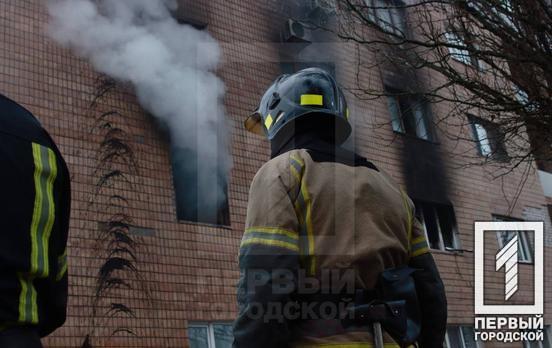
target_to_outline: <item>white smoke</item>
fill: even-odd
[[[230,166],[230,159],[227,148],[224,108],[222,103],[225,87],[213,71],[217,68],[221,53],[217,42],[205,31],[200,31],[188,25],[180,25],[169,12],[176,8],[176,0],[48,0],[48,7],[51,18],[49,29],[50,36],[61,45],[71,48],[75,53],[89,60],[96,70],[120,81],[132,84],[142,106],[169,128],[173,147],[184,149],[190,154],[198,153],[197,168],[193,158],[188,165],[184,157],[179,165],[188,166],[188,170],[198,171],[196,188],[201,201],[198,211],[213,210],[213,204],[220,204],[224,196],[224,179]],[[185,180],[188,178],[175,178],[175,180]]]

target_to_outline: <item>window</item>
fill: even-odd
[[[317,67],[322,69],[331,74],[335,79],[335,64],[328,62],[282,62],[281,67],[282,73],[287,74],[292,74],[300,70],[313,67]]]
[[[404,5],[402,2],[394,0],[365,0],[368,11],[368,19],[375,24],[386,31],[393,33],[398,36],[406,36],[406,22],[405,18]]]
[[[423,225],[428,242],[431,248],[439,250],[458,249],[459,245],[457,233],[456,221],[453,206],[419,201],[415,201],[416,212],[416,216]]]
[[[447,32],[445,36],[447,42],[448,48],[450,54],[452,58],[467,65],[471,65],[480,69],[480,65],[478,60],[475,56],[471,55],[469,51],[470,45],[465,42],[457,33]]]
[[[523,348],[547,348],[552,347],[552,326],[548,325],[544,328],[543,332],[544,336],[544,340],[542,341],[524,341],[523,344]]]
[[[518,261],[525,263],[531,263],[533,259],[533,255],[531,243],[527,231],[498,231],[497,236],[499,248],[501,248],[507,244],[514,236],[518,236]],[[506,217],[494,216],[494,221],[522,221],[522,220]]]
[[[504,146],[504,137],[498,125],[471,115],[468,115],[472,128],[473,136],[477,145],[478,151],[479,154],[484,157],[489,157],[496,160],[503,161],[508,161],[509,158]]]
[[[190,348],[231,348],[233,343],[232,326],[231,324],[221,323],[199,323],[197,324],[190,324],[188,327],[188,337],[190,345]]]
[[[409,134],[425,140],[433,140],[430,129],[430,112],[429,103],[422,97],[418,95],[413,95],[387,87],[385,88],[387,95],[388,105],[391,116],[393,130],[400,133]]]
[[[171,147],[171,159],[176,205],[177,220],[182,221],[187,221],[228,226],[230,223],[229,208],[227,194],[227,178],[223,168],[218,168],[212,162],[223,163],[218,158],[213,159],[205,158],[200,160],[198,149],[183,148],[173,145]],[[212,161],[209,165],[204,161]]]
[[[475,341],[475,332],[473,326],[448,326],[445,340],[445,344],[447,348],[477,348],[482,347],[482,343]]]

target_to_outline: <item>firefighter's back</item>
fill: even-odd
[[[307,148],[292,150],[272,160],[280,162],[277,167],[283,168],[286,161],[291,175],[289,191],[298,217],[303,274],[316,279],[323,289],[318,292],[343,292],[352,280],[355,289],[373,289],[382,270],[407,264],[409,253],[409,227],[412,217],[408,199],[386,174],[364,158],[342,148],[322,142],[315,142]],[[330,319],[331,313],[318,313],[318,318],[304,318],[295,323],[297,346],[354,343],[369,346],[372,342],[369,327],[344,328],[338,318]],[[335,301],[339,296],[299,294],[298,299],[307,303],[313,301],[322,303],[325,299],[335,302],[334,308],[339,309],[340,305]],[[332,304],[328,302],[326,309],[332,308]]]

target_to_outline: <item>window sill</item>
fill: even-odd
[[[219,229],[232,230],[232,226],[230,225],[222,225],[211,223],[199,222],[183,220],[177,220],[177,223],[180,224],[189,225],[193,225],[203,227],[207,227]]]
[[[457,256],[465,256],[466,252],[456,251],[451,251],[439,249],[435,249],[429,248],[430,252],[436,254],[440,254],[447,255],[452,256],[450,255]]]
[[[393,130],[393,133],[409,139],[417,140],[435,145],[440,145],[440,143],[439,142],[434,140],[430,140],[418,137],[404,132]]]

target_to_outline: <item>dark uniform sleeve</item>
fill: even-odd
[[[287,347],[291,339],[290,323],[284,314],[286,306],[291,301],[290,297],[295,289],[299,255],[298,222],[288,189],[289,174],[268,162],[257,174],[251,185],[247,213],[246,229],[241,242],[239,257],[240,277],[238,285],[238,297],[239,313],[234,325],[234,347],[242,348],[249,347],[278,348]]]
[[[409,266],[418,270],[413,274],[422,316],[422,324],[420,337],[418,342],[421,348],[432,348],[443,347],[446,332],[447,314],[447,302],[445,293],[445,289],[434,260],[430,252],[423,227],[413,213],[413,205],[409,199],[409,203],[412,208],[411,220],[412,222],[410,237],[410,259]]]
[[[0,276],[0,329],[18,326],[34,327],[40,336],[45,336],[65,322],[67,295],[67,281],[66,246],[69,220],[70,200],[69,174],[61,155],[45,131],[40,132],[35,139],[26,139],[18,135],[10,134],[4,128],[0,133],[0,160],[3,169],[0,173],[0,185],[2,193],[0,200]]]

